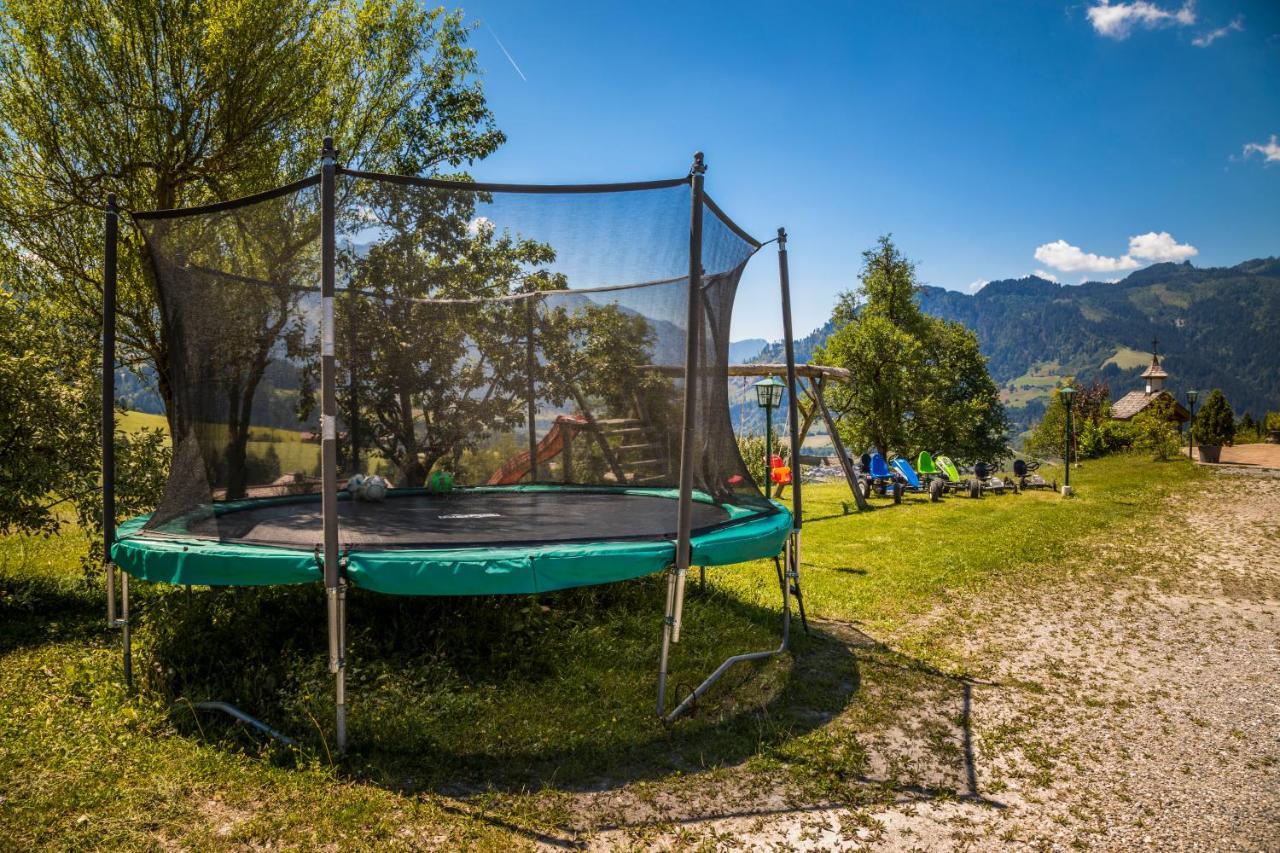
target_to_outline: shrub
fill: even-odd
[[[1276,411],[1274,412],[1268,412],[1265,417],[1265,431],[1280,431],[1280,411]]]
[[[1194,426],[1196,442],[1205,445],[1228,445],[1233,442],[1235,430],[1234,413],[1220,389],[1213,389],[1196,419]]]
[[[762,492],[767,476],[765,454],[765,436],[748,433],[737,437],[739,451],[746,465],[748,472]],[[789,464],[790,456],[790,450],[788,446],[780,441],[775,429],[772,441],[772,453],[782,458],[785,464]]]
[[[1130,428],[1132,432],[1134,449],[1149,452],[1155,461],[1166,461],[1178,455],[1180,450],[1180,438],[1172,419],[1173,403],[1166,397],[1162,396],[1154,401],[1150,406],[1132,419]]]
[[[1127,422],[1104,419],[1097,422],[1086,421],[1079,434],[1078,443],[1079,455],[1086,458],[1095,458],[1119,451],[1130,449],[1134,442],[1134,433],[1132,425]]]

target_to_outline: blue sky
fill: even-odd
[[[785,4],[543,3],[485,1],[468,4],[488,96],[509,143],[473,171],[479,179],[551,183],[649,179],[684,174],[694,149],[708,154],[708,191],[745,228],[763,240],[780,224],[789,230],[797,335],[825,321],[837,293],[854,285],[861,251],[890,231],[928,284],[966,291],[992,280],[1043,271],[1066,283],[1114,279],[1155,260],[1189,258],[1199,266],[1227,265],[1280,250],[1280,2],[1154,1]],[[778,337],[776,265],[771,248],[751,263],[738,304],[733,336]]]

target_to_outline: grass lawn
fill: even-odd
[[[85,540],[73,531],[51,539],[11,536],[0,540],[0,838],[15,848],[172,845],[204,849],[250,844],[493,848],[529,845],[569,823],[577,792],[626,788],[644,800],[712,786],[743,768],[825,799],[849,802],[894,792],[866,790],[866,737],[907,720],[948,750],[948,720],[907,719],[919,690],[958,691],[955,654],[912,629],[921,615],[992,583],[1052,574],[1094,537],[1119,534],[1149,502],[1202,476],[1187,464],[1118,458],[1087,463],[1071,477],[1079,495],[1067,501],[1048,491],[931,503],[911,495],[898,507],[880,498],[866,514],[843,515],[848,490],[840,482],[806,488],[803,566],[806,604],[823,631],[797,638],[790,655],[732,673],[705,699],[695,715],[667,730],[654,720],[653,696],[663,593],[661,577],[529,598],[416,600],[353,593],[350,614],[351,753],[337,761],[323,747],[331,722],[331,682],[324,665],[324,597],[318,588],[185,591],[135,585],[142,616],[136,648],[137,691],[127,696],[120,679],[117,639],[102,627],[102,595],[78,567]],[[730,653],[777,644],[777,593],[771,562],[711,570],[708,590],[688,596],[685,640],[674,650],[673,683],[687,689]],[[301,740],[297,750],[279,747],[188,706],[205,698],[230,700]],[[872,635],[897,637],[896,648],[834,641],[850,622]]]

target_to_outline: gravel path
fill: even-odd
[[[620,841],[638,846],[767,849],[1037,849],[1280,850],[1280,478],[1220,476],[1172,499],[1136,523],[1122,542],[1099,543],[1079,567],[1038,583],[1017,582],[947,606],[922,628],[935,642],[958,643],[957,657],[975,678],[964,693],[926,699],[915,715],[944,713],[958,721],[949,748],[935,754],[955,755],[966,730],[970,756],[961,775],[949,769],[959,798],[927,790],[915,797],[905,785],[891,806],[854,808],[812,807],[684,822],[674,831],[629,840],[607,833],[595,837],[593,846],[609,847]],[[922,751],[899,739],[896,746],[919,760]],[[880,749],[892,760],[893,738]]]

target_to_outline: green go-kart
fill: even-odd
[[[948,456],[942,455],[935,457],[925,450],[918,455],[916,470],[926,481],[941,480],[945,491],[963,494],[976,498],[980,496],[982,489],[978,481],[963,478],[958,469]]]

